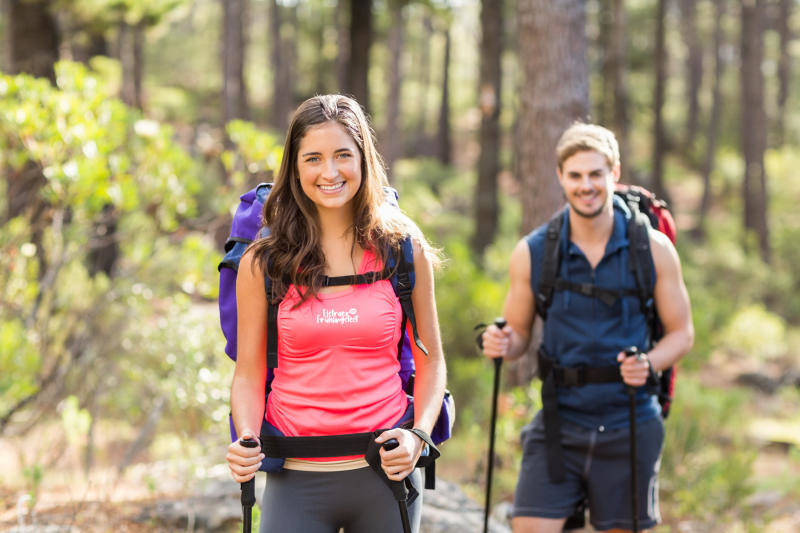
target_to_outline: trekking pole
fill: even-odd
[[[401,500],[398,500],[398,505],[399,509],[404,533],[412,533],[408,512],[407,503],[405,499]],[[392,438],[384,442],[382,446],[387,451],[397,448],[399,445],[399,440]]]
[[[241,483],[241,499],[243,518],[243,533],[251,533],[252,511],[253,506],[256,500],[255,495],[255,476],[248,481]],[[254,439],[243,439],[239,441],[242,446],[249,448],[255,448],[260,444]]]
[[[637,453],[636,426],[636,394],[637,388],[633,386],[626,386],[629,397],[630,439],[630,460],[631,482],[632,529],[632,533],[638,533],[639,529],[638,518],[638,506]],[[644,360],[644,356],[636,346],[627,348],[624,352],[627,358],[633,356],[640,360]]]
[[[490,439],[488,457],[486,489],[483,530],[484,533],[488,533],[488,522],[491,494],[494,457],[495,432],[500,379],[503,357],[497,357],[493,359],[494,367],[494,378],[490,427]],[[503,329],[506,325],[506,320],[501,317],[497,317],[494,323],[499,329]]]

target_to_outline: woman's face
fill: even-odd
[[[297,167],[299,179],[303,192],[316,206],[318,211],[341,209],[349,205],[359,189],[362,181],[361,162],[361,154],[355,141],[338,122],[330,121],[310,127],[300,141],[297,159]]]

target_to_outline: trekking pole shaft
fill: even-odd
[[[638,524],[638,501],[637,458],[636,419],[636,399],[635,397],[636,389],[629,386],[630,420],[630,449],[631,479],[632,525],[632,529],[633,533],[637,533],[639,529]]]
[[[492,405],[491,420],[490,424],[491,430],[488,457],[485,505],[483,532],[488,533],[488,522],[489,510],[491,502],[491,494],[493,471],[496,421],[497,411],[497,400],[502,363],[502,358],[499,357],[494,359],[494,365],[495,369],[494,376],[494,389],[493,397],[495,400]]]
[[[490,425],[490,437],[488,457],[486,491],[485,500],[483,532],[488,533],[488,520],[491,501],[491,492],[493,472],[495,436],[500,379],[503,357],[497,357],[493,359],[494,369],[493,398]],[[503,329],[507,322],[502,318],[495,319],[495,324],[499,329]]]
[[[638,482],[638,472],[636,417],[636,387],[628,385],[627,390],[629,397],[630,440],[630,465],[631,485],[632,529],[633,533],[638,533],[639,529],[639,505]],[[639,359],[643,356],[636,347],[632,347],[625,350],[626,356],[633,356]]]
[[[398,500],[398,504],[403,530],[404,533],[412,533],[408,512],[408,509],[406,500]],[[382,447],[387,451],[395,449],[399,446],[399,440],[392,438],[384,442]]]

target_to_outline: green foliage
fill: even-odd
[[[747,356],[764,360],[775,358],[784,355],[788,348],[786,338],[786,323],[781,317],[766,310],[764,306],[759,304],[745,307],[737,310],[727,326],[723,329],[721,337],[721,346],[734,353],[743,357]]]
[[[238,189],[243,190],[252,185],[255,176],[255,181],[271,181],[271,174],[280,167],[283,150],[276,135],[262,130],[252,123],[240,120],[235,120],[227,123],[226,130],[230,139],[235,144],[235,149],[226,151],[222,156],[222,160],[234,186]]]
[[[752,493],[753,487],[751,479],[753,461],[756,456],[756,450],[749,446],[742,428],[740,416],[748,396],[738,390],[710,389],[696,379],[682,373],[675,400],[670,416],[665,422],[666,436],[661,468],[661,484],[664,495],[678,516],[691,516],[720,519],[732,509],[740,509],[744,499]]]
[[[161,399],[166,402],[173,429],[195,429],[220,422],[226,399],[230,366],[222,354],[221,335],[208,335],[217,330],[215,305],[197,307],[192,298],[215,298],[216,265],[221,257],[210,237],[185,230],[200,198],[217,197],[191,157],[174,140],[173,128],[145,118],[113,97],[109,84],[81,65],[61,62],[57,67],[58,88],[26,76],[0,76],[0,166],[13,175],[39,167],[44,178],[38,196],[45,216],[33,220],[29,211],[0,226],[0,295],[0,358],[6,371],[0,378],[0,415],[5,416],[18,404],[54,384],[48,377],[57,371],[62,376],[54,402],[62,396],[73,396],[62,413],[71,432],[79,430],[91,414],[70,406],[94,395],[93,408],[138,425]],[[86,252],[98,248],[108,236],[118,243],[120,253],[111,276],[90,272],[85,262]],[[117,227],[113,235],[97,235],[95,228],[100,215],[110,213]],[[47,402],[33,406],[47,411]]]

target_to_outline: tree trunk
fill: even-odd
[[[744,217],[744,226],[755,233],[762,259],[768,263],[770,258],[769,234],[767,220],[767,208],[766,175],[764,165],[764,153],[766,149],[766,115],[764,107],[764,80],[761,66],[763,59],[763,17],[764,9],[763,0],[743,0],[741,11],[741,107],[742,111],[741,124],[741,138],[745,167],[743,183]]]
[[[449,86],[449,71],[451,51],[451,42],[450,31],[449,27],[444,30],[445,44],[442,73],[442,87],[441,100],[437,131],[437,157],[442,164],[452,164],[451,138],[450,111]]]
[[[433,33],[433,24],[430,15],[426,13],[423,19],[422,38],[420,42],[418,61],[415,64],[419,65],[419,92],[417,98],[417,114],[416,112],[417,124],[415,131],[415,136],[413,144],[415,153],[419,155],[432,155],[430,147],[430,141],[428,135],[428,97],[431,81],[430,70],[431,72],[430,52],[429,48]]]
[[[350,0],[350,49],[347,73],[347,92],[353,96],[361,105],[363,109],[369,111],[368,77],[369,69],[369,56],[373,35],[373,23],[372,0]]]
[[[471,245],[475,257],[481,258],[486,248],[493,240],[497,229],[499,212],[497,179],[500,168],[499,155],[501,134],[500,129],[501,94],[504,17],[504,0],[482,0],[481,9],[480,74],[478,92],[478,100],[481,113],[481,122],[479,136],[480,153],[478,163],[478,180],[474,198],[475,214],[475,228]]]
[[[723,73],[724,61],[722,56],[723,50],[723,26],[722,22],[725,15],[725,0],[714,0],[715,18],[713,34],[714,66],[714,73],[711,109],[707,135],[707,140],[703,170],[703,191],[696,226],[692,233],[695,238],[704,239],[706,234],[705,229],[706,222],[711,205],[711,175],[714,169],[715,157],[722,103],[721,84]]]
[[[658,0],[657,9],[654,62],[655,66],[655,79],[653,105],[653,114],[654,118],[653,129],[652,168],[650,186],[655,193],[665,200],[670,201],[663,182],[663,160],[666,149],[666,142],[663,121],[663,112],[666,83],[666,69],[667,55],[665,39],[665,29],[667,0]]]
[[[348,10],[337,8],[335,14],[337,29],[337,52],[335,68],[336,70],[337,90],[341,93],[346,93],[348,88],[348,84],[347,80],[350,51],[350,38],[349,33],[350,23]]]
[[[778,81],[777,112],[775,128],[778,146],[784,143],[786,134],[786,118],[787,111],[786,106],[789,95],[791,75],[791,69],[790,67],[792,58],[790,50],[791,41],[793,37],[790,27],[789,22],[792,16],[793,0],[780,0],[779,5],[778,28],[780,43],[780,48],[778,64]]]
[[[50,2],[45,0],[7,0],[7,21],[6,25],[9,67],[11,74],[25,73],[38,77],[48,78],[55,85],[54,63],[59,59],[60,36],[55,20],[50,12]]]
[[[282,14],[283,7],[275,0],[270,1],[270,29],[271,57],[273,77],[273,90],[272,107],[270,115],[272,127],[280,131],[285,130],[289,123],[289,118],[292,111],[292,102],[289,71],[291,67],[287,55],[287,47],[282,32],[284,25]]]
[[[244,79],[244,67],[246,44],[245,30],[246,0],[222,0],[223,8],[223,47],[222,52],[223,74],[223,125],[234,119],[246,119],[248,115],[245,80]]]
[[[393,169],[395,161],[400,157],[403,146],[399,124],[399,112],[402,82],[404,74],[402,68],[402,53],[404,48],[405,34],[405,10],[406,0],[392,0],[390,4],[391,14],[390,18],[391,24],[388,40],[390,55],[388,79],[389,79],[389,93],[387,105],[387,114],[386,125],[382,141],[383,149],[382,151],[387,169],[389,180],[393,181]]]
[[[575,120],[585,120],[589,110],[588,79],[586,56],[587,46],[585,31],[585,0],[518,0],[519,56],[522,60],[522,87],[520,91],[521,106],[518,123],[518,165],[521,185],[523,217],[521,231],[527,233],[544,222],[564,204],[563,194],[557,180],[555,146],[563,131]],[[526,355],[509,367],[508,380],[511,385],[527,383],[535,373],[535,351],[536,337]],[[532,335],[536,336],[541,327],[535,325]]]
[[[612,41],[615,36],[613,35],[614,11],[613,0],[596,0],[597,22],[597,30],[596,41],[593,46],[589,48],[589,55],[590,71],[592,67],[592,47],[598,56],[597,60],[600,80],[599,101],[592,103],[593,115],[600,124],[608,125],[612,124],[614,111],[613,100],[613,57]]]
[[[54,65],[59,57],[60,37],[55,20],[49,11],[50,3],[46,1],[6,0],[6,36],[8,68],[11,74],[28,74],[33,76],[46,78],[55,86],[55,76]],[[4,222],[21,215],[25,215],[31,231],[31,241],[36,245],[39,281],[45,274],[49,267],[43,241],[44,227],[48,223],[49,207],[39,193],[47,181],[37,163],[29,162],[18,169],[6,168],[1,169],[6,179],[6,212],[0,215],[0,219]],[[0,434],[5,423],[0,420]],[[13,410],[9,412],[8,419],[13,414]]]
[[[127,105],[141,110],[143,108],[142,93],[144,24],[141,20],[135,25],[130,25],[123,20],[120,25],[118,38],[120,42],[118,46],[122,71],[121,99]]]
[[[629,135],[630,125],[628,115],[628,93],[626,76],[627,66],[627,33],[625,8],[623,0],[612,0],[612,23],[609,47],[609,73],[612,80],[613,92],[613,130],[618,140],[621,164],[621,181],[625,183],[631,183],[632,170]]]
[[[703,56],[697,28],[696,5],[696,0],[680,0],[681,33],[686,49],[685,68],[686,84],[685,82],[686,91],[685,95],[687,106],[685,137],[683,142],[685,154],[691,162],[695,153],[694,145],[698,128],[699,106],[699,92],[702,84],[703,70]]]
[[[528,232],[548,219],[563,203],[563,196],[556,175],[557,160],[555,153],[556,142],[565,129],[576,120],[586,118],[589,109],[585,25],[585,0],[518,0],[518,18],[523,77],[520,95],[521,105],[518,137],[520,182],[525,193],[522,197],[523,212],[522,233]]]

